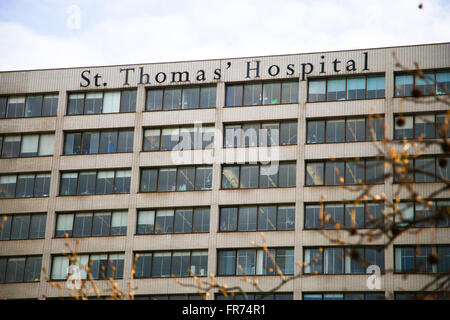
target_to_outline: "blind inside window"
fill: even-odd
[[[51,155],[53,154],[54,142],[54,134],[43,134],[40,136],[39,151],[39,155]]]
[[[141,225],[150,225],[154,224],[155,211],[154,210],[150,210],[148,211],[140,211],[138,218],[138,224]]]
[[[125,227],[127,226],[128,218],[127,211],[117,211],[112,213],[112,227]]]
[[[103,113],[112,113],[119,112],[120,108],[120,91],[116,92],[105,92],[104,94],[103,109]]]
[[[58,231],[72,230],[73,224],[73,214],[66,214],[62,215],[59,215],[58,218],[56,229]]]
[[[38,135],[26,135],[22,137],[21,152],[22,153],[37,153],[38,149],[38,145],[39,137]]]

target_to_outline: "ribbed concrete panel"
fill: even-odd
[[[60,161],[60,171],[77,170],[91,170],[100,169],[105,170],[119,168],[130,169],[132,164],[132,153],[122,153],[118,154],[113,154],[83,155],[73,155],[61,156]]]
[[[47,117],[43,118],[37,118],[5,119],[0,119],[0,133],[6,133],[10,134],[15,133],[48,132],[54,132],[56,128],[56,122],[54,117]]]
[[[333,158],[337,159],[344,158],[351,158],[360,157],[361,153],[366,157],[375,157],[380,155],[376,147],[373,142],[356,142],[354,143],[344,143],[342,144],[338,143],[333,145],[331,144],[313,144],[305,145],[305,156],[304,154],[305,160],[311,160],[315,159],[320,160]],[[381,142],[376,142],[379,147]]]
[[[45,172],[47,173],[51,171],[52,157],[44,156],[46,157],[19,158],[3,159],[0,168],[0,174],[12,173],[29,172],[33,171],[34,172]]]

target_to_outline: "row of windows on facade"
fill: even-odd
[[[384,76],[362,76],[324,79],[309,79],[308,84],[308,102],[385,98],[385,80]],[[242,84],[231,84],[226,86],[226,106],[246,106],[276,104],[298,103],[298,81],[287,80]],[[146,111],[210,108],[216,107],[216,86],[195,87],[160,88],[147,90]],[[67,113],[69,115],[111,113],[122,112],[136,112],[136,90],[94,92],[69,94]],[[55,116],[58,102],[58,95],[33,95],[31,96],[22,96],[0,97],[0,118],[13,118],[47,116]],[[414,88],[420,90],[423,95],[442,94],[448,94],[450,86],[450,71],[439,71],[435,72],[425,72],[422,77],[409,74],[395,74],[395,96],[411,96]]]
[[[384,117],[370,119],[366,117],[360,118],[347,118],[307,121],[307,134],[306,143],[332,143],[366,141],[381,140],[384,136]],[[284,122],[256,123],[233,124],[224,126],[224,147],[241,147],[264,146],[293,145],[297,144],[297,121],[286,121]],[[201,127],[154,128],[144,130],[143,151],[207,149],[214,148],[214,126],[203,126]],[[134,129],[122,129],[117,130],[86,131],[65,133],[64,154],[87,154],[133,152]],[[12,135],[0,136],[0,153],[3,158],[46,156],[53,154],[54,140],[54,133],[42,133],[40,134]],[[394,139],[437,138],[441,136],[441,130],[444,126],[446,114],[420,114],[422,115],[395,116]],[[405,122],[400,126],[396,120],[401,117]],[[450,130],[447,135],[450,136]]]
[[[384,183],[385,177],[384,168],[386,164],[383,160],[363,160],[365,159],[355,160],[351,159],[345,160],[328,161],[307,161],[305,164],[305,186],[314,186],[325,185],[329,186],[338,185],[353,185],[362,183],[371,184],[380,184]],[[425,182],[444,182],[450,180],[450,168],[446,164],[450,159],[450,157],[440,156],[426,156],[414,159],[409,161],[408,168],[408,174],[409,182],[414,182],[418,183]],[[402,177],[395,173],[394,178],[394,183],[398,183]]]
[[[305,175],[305,186],[325,185],[329,186],[340,185],[353,185],[361,183],[374,184],[384,184],[384,160],[352,160],[322,161],[306,162]],[[221,189],[228,189],[296,187],[296,163],[282,162],[278,164],[264,165],[259,164],[243,165],[222,165],[222,176]],[[141,168],[140,192],[197,191],[212,189],[212,166],[151,168]],[[76,195],[130,193],[131,169],[117,169],[115,170],[98,170],[61,173],[60,195]],[[50,173],[24,173],[26,174],[0,175],[0,198],[12,198],[45,197],[49,196],[50,180]],[[432,157],[428,156],[410,161],[410,181],[415,182],[433,182],[448,181],[450,177],[450,167],[441,165],[450,161],[450,157],[436,156]],[[398,182],[396,177],[393,182]]]
[[[371,292],[358,292],[354,291],[336,292],[302,292],[303,300],[386,300],[385,292],[381,291]],[[213,295],[215,300],[241,301],[242,300],[293,300],[293,292],[279,292],[267,295],[262,293],[256,293],[250,292],[245,295],[236,292],[224,294],[218,292]],[[395,300],[450,300],[450,293],[443,291],[396,291],[393,296]],[[136,294],[133,300],[203,300],[202,296],[198,294],[155,294],[150,295],[142,294]],[[110,297],[100,297],[101,300],[105,300]],[[58,299],[73,299],[71,298],[63,298],[59,297]],[[54,298],[47,298],[48,301]],[[88,299],[97,299],[97,297]]]
[[[385,254],[384,247],[372,246],[348,246],[344,247],[309,247],[303,248],[303,274],[365,274],[367,265],[377,265],[383,274],[385,269]],[[286,275],[294,275],[294,248],[285,248],[249,249],[217,249],[217,276],[276,275],[280,272]],[[181,250],[179,251],[151,251],[135,252],[136,261],[135,278],[145,278],[201,276],[208,276],[208,250]],[[428,245],[412,246],[403,245],[394,247],[394,272],[399,273],[448,273],[450,269],[450,245]],[[89,266],[89,271],[93,279],[123,278],[125,259],[124,253],[79,254],[75,260],[83,279],[87,279],[87,271],[85,267]],[[19,282],[31,282],[40,280],[42,261],[42,256],[21,256],[17,257],[0,257],[0,283]],[[70,271],[70,261],[68,256],[54,255],[52,261],[50,276],[52,280],[66,280]],[[439,256],[438,261],[429,260],[430,254]]]
[[[380,228],[384,226],[384,218],[386,214],[384,204],[376,202],[369,202],[358,204],[330,203],[322,204],[305,204],[304,211],[304,230],[319,229]],[[218,232],[271,231],[295,230],[295,206],[291,204],[265,205],[225,206],[220,207]],[[136,229],[136,235],[157,234],[208,233],[210,229],[210,207],[196,207],[194,208],[170,208],[138,210]],[[126,235],[128,223],[128,212],[120,210],[103,211],[68,213],[58,213],[56,222],[55,237],[76,237],[115,236]],[[401,202],[397,204],[398,213],[394,217],[395,224],[401,228],[407,224],[419,227],[450,227],[450,200],[430,200],[425,203],[409,202]],[[46,214],[18,214],[7,215],[0,233],[0,240],[40,239],[45,237],[46,219]],[[329,215],[329,219],[324,218]]]

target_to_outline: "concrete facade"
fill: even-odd
[[[59,97],[57,116],[41,118],[0,119],[0,134],[47,132],[55,132],[54,155],[47,157],[0,159],[0,174],[27,172],[51,172],[50,197],[23,199],[0,199],[0,214],[47,213],[45,238],[34,240],[9,240],[0,242],[0,256],[42,255],[42,267],[51,271],[51,257],[64,251],[66,240],[74,246],[76,239],[55,238],[56,213],[90,210],[117,209],[128,209],[127,236],[95,237],[81,238],[79,252],[84,253],[125,252],[124,278],[116,282],[126,289],[132,266],[133,252],[147,250],[208,249],[208,274],[217,272],[217,250],[227,248],[250,248],[252,242],[261,243],[260,232],[219,232],[219,208],[226,205],[295,203],[295,231],[276,231],[264,232],[268,247],[294,247],[295,261],[303,261],[303,247],[332,245],[317,231],[304,229],[304,203],[318,202],[324,193],[327,201],[353,200],[356,194],[337,186],[305,187],[305,161],[315,159],[374,157],[378,152],[371,142],[323,144],[306,144],[306,119],[376,114],[384,114],[388,139],[393,137],[394,114],[399,112],[448,111],[447,105],[436,103],[422,105],[394,97],[394,72],[399,70],[392,56],[393,51],[406,67],[414,68],[414,61],[419,62],[422,69],[450,69],[450,43],[427,45],[315,53],[184,62],[26,71],[0,72],[0,96],[23,95],[38,93],[57,93]],[[221,190],[221,165],[226,157],[222,139],[216,136],[214,150],[195,150],[188,164],[213,164],[212,191],[203,191],[139,193],[140,167],[173,166],[172,151],[142,152],[143,128],[155,126],[162,127],[200,122],[214,125],[221,132],[224,123],[277,120],[297,120],[297,145],[279,146],[280,161],[296,161],[296,187],[285,188]],[[145,208],[187,207],[210,206],[210,233],[151,235],[136,235],[137,210]],[[335,77],[367,74],[385,74],[385,98],[308,103],[308,78],[313,77]],[[75,196],[59,196],[61,170],[132,168],[130,194]],[[279,79],[299,79],[299,103],[225,108],[226,84],[243,83]],[[89,155],[63,155],[64,131],[107,128],[134,128],[133,152]],[[217,85],[216,108],[203,110],[145,111],[147,88],[159,87],[202,85]],[[114,89],[137,89],[136,113],[125,113],[67,116],[66,112],[69,93]],[[368,292],[366,285],[367,275],[319,275],[302,277],[287,284],[279,291],[292,293],[294,299],[301,299],[304,292]],[[8,299],[25,298],[58,297],[58,290],[51,287],[42,273],[39,282],[0,284],[0,294]],[[138,288],[137,295],[157,295],[186,293],[185,289],[176,284],[173,279],[157,278],[153,279],[137,279],[133,282]],[[428,275],[411,275],[406,279],[400,274],[386,273],[382,278],[381,291],[388,296],[401,287],[407,291],[417,291],[428,279]],[[394,244],[450,244],[449,228],[426,229],[418,235],[404,233]],[[376,186],[373,193],[385,193],[388,199],[393,197],[396,187],[390,179]],[[240,285],[251,292],[255,291],[238,276],[217,278],[229,286]],[[263,288],[270,288],[279,281],[276,276],[255,276]],[[394,251],[391,245],[385,252],[385,269],[393,269]],[[189,72],[190,81],[171,82],[172,72]],[[439,185],[417,183],[416,187],[426,196]],[[140,70],[149,75],[150,84],[140,83]],[[354,60],[356,70],[347,71],[348,60]],[[340,61],[339,72],[335,71],[333,62],[336,58]],[[429,154],[442,153],[436,148],[425,151]],[[101,75],[99,87],[95,83],[95,74]],[[450,199],[450,190],[439,198]],[[166,74],[168,80],[158,83],[163,76],[161,72]],[[202,69],[206,80],[198,81]],[[193,278],[182,278],[185,283],[194,282]],[[382,244],[388,240],[382,237],[375,243]],[[301,272],[302,267],[295,265],[295,273]],[[82,76],[83,74],[90,79],[89,86]],[[352,242],[347,232],[342,235]],[[314,69],[306,75],[311,64]]]

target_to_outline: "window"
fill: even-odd
[[[197,190],[210,190],[212,187],[212,167],[197,167],[196,170],[196,174],[195,183],[196,181],[195,188]]]
[[[157,191],[161,192],[166,191],[185,191],[194,190],[194,185],[196,190],[210,190],[212,187],[212,167],[181,167],[179,168],[141,169],[141,192],[146,192]]]
[[[164,277],[174,276],[178,277],[195,276],[207,276],[207,265],[208,255],[207,251],[199,250],[193,250],[191,251],[178,251],[156,252],[139,252],[135,253],[137,256],[136,269],[135,278]]]
[[[261,125],[260,142],[260,146],[274,146],[279,145],[279,128],[280,124],[278,123],[264,123]]]
[[[348,78],[347,81],[347,98],[350,100],[364,99],[366,95],[366,81],[365,77],[356,77],[354,78]]]
[[[24,215],[20,215],[6,215],[6,221],[3,222],[3,227],[0,231],[0,240],[13,240],[36,239],[40,239],[45,237],[46,214],[28,214]]]
[[[48,196],[49,192],[50,182],[50,174],[43,174],[27,173],[29,174],[10,175],[6,175],[0,176],[0,198],[12,198],[35,197],[44,197]]]
[[[170,128],[164,128],[144,129],[144,136],[143,151],[153,151],[180,150],[203,149],[214,148],[214,126],[205,126],[203,127],[192,127]]]
[[[448,300],[449,296],[448,292],[442,291],[437,291],[415,292],[405,292],[401,291],[403,292],[395,292],[395,300]]]
[[[115,92],[105,92],[104,95],[103,100],[104,98],[103,105],[103,113],[115,113],[119,112],[120,108],[120,90],[119,92],[113,91]],[[95,112],[98,113],[100,112]]]
[[[450,269],[450,246],[446,245],[440,245],[436,246],[398,246],[394,247],[395,257],[394,261],[395,267],[395,272],[404,273],[448,273]],[[431,263],[429,257],[433,254],[439,256],[439,261],[435,264]]]
[[[0,119],[3,118],[5,118],[6,114],[7,98],[8,97],[1,97],[0,95]]]
[[[173,168],[169,169],[160,169],[159,171],[158,184],[158,191],[175,191],[176,181],[176,173],[177,169],[176,168]]]
[[[327,101],[344,100],[346,100],[346,80],[344,79],[331,79],[327,81]]]
[[[20,153],[20,148],[21,136],[7,136],[3,138],[2,157],[5,158],[10,158],[19,157]]]
[[[136,106],[136,90],[128,90],[124,91],[115,91],[97,92],[77,93],[69,94],[68,98],[67,115],[97,114],[106,113],[135,112]]]
[[[373,141],[372,131],[377,141],[383,139],[384,135],[384,117],[374,116],[371,118],[367,117],[363,118],[351,118],[322,120],[307,120],[307,143],[333,143],[350,142]]]
[[[367,97],[368,99],[379,98],[384,98],[385,96],[385,78],[383,77],[370,77],[368,78],[367,79]]]
[[[293,121],[291,122],[282,122],[280,125],[280,145],[296,145],[297,143],[297,122]]]
[[[111,153],[116,152],[117,146],[117,136],[118,132],[114,130],[108,131],[110,130],[106,131],[102,131],[100,135],[100,139],[99,152],[102,153]]]
[[[366,266],[373,265],[377,265],[384,273],[384,249],[381,247],[372,246],[360,247],[335,247],[313,248],[304,248],[304,273],[309,274],[361,274],[365,273]]]
[[[306,163],[306,186],[319,185],[348,185],[364,183],[369,184],[382,184],[384,181],[384,161],[380,160],[364,160],[363,159],[356,161],[350,160],[314,162]],[[325,177],[324,174],[324,165],[325,167]]]
[[[427,200],[423,203],[411,202],[401,202],[397,204],[395,215],[395,220],[398,226],[403,227],[409,225],[419,227],[446,227],[450,226],[450,220],[448,216],[449,201],[445,200]]]
[[[311,121],[307,121],[307,139],[306,143],[324,143],[325,141],[325,121],[321,120],[313,121],[312,119]]]
[[[395,79],[395,97],[407,96],[411,96],[414,88],[420,91],[422,95],[449,94],[448,85],[450,77],[450,73],[446,70],[439,71],[424,71],[421,75],[417,74],[405,74],[399,73],[394,75]]]
[[[293,205],[266,205],[262,206],[253,206],[231,207],[221,207],[220,212],[219,231],[258,231],[285,230],[294,230],[295,224],[295,209]]]
[[[140,210],[138,213],[138,219],[136,232],[137,234],[184,233],[209,232],[209,208],[184,208],[175,210],[171,209],[147,210]],[[156,217],[156,225],[155,222],[155,215]]]
[[[325,101],[326,99],[326,80],[312,80],[308,82],[308,89],[309,87],[308,96],[308,102]]]
[[[95,193],[95,189],[96,177],[97,174],[96,171],[86,171],[84,172],[80,172],[79,174],[78,189],[78,195],[93,194]]]
[[[282,274],[294,274],[294,252],[293,248],[271,248],[266,251],[261,249],[234,249],[218,250],[218,266],[217,271],[218,275],[269,275],[275,273],[275,267],[273,261],[274,259]],[[269,257],[270,254],[272,258]]]
[[[252,165],[222,166],[222,189],[249,188],[260,188],[283,187],[291,187],[295,186],[296,174],[295,172],[296,164],[292,163],[280,163],[280,165]]]
[[[227,85],[226,88],[226,106],[248,106],[278,104],[298,103],[298,81],[288,81],[280,81],[274,82],[274,81],[258,83],[237,84]]]
[[[359,76],[357,77],[346,77],[335,79],[313,79],[308,81],[308,102],[345,100],[357,100],[362,99],[385,98],[385,76]]]
[[[295,187],[296,183],[296,164],[280,164],[279,169],[279,186],[282,187]]]
[[[384,292],[373,292],[368,293],[360,292],[345,292],[343,293],[303,293],[303,300],[384,300],[385,296]]]
[[[147,90],[147,100],[146,109],[147,111],[168,110],[189,109],[208,108],[214,108],[216,104],[216,86],[207,86],[203,87],[191,87],[175,88],[153,89]]]
[[[436,85],[437,89],[436,90],[437,94],[448,94],[450,91],[450,72],[437,72],[436,75]]]
[[[426,139],[435,138],[439,138],[442,136],[441,129],[443,126],[446,116],[445,114],[419,114],[415,115],[398,115],[394,116],[394,139],[406,139],[421,138]]]
[[[9,283],[32,282],[39,282],[41,273],[42,257],[40,256],[23,256],[21,257],[0,257],[0,283]]]
[[[384,203],[368,202],[355,205],[353,204],[327,203],[322,205],[318,204],[305,204],[305,229],[330,229],[369,228],[383,227],[384,222],[384,217],[382,213],[384,210]]]
[[[258,166],[248,165],[242,165],[241,168],[240,184],[240,188],[257,188],[258,186]]]
[[[4,158],[27,157],[53,155],[54,135],[53,133],[51,134],[29,134],[21,136],[17,135],[0,137],[0,148],[1,156]]]
[[[414,182],[438,182],[445,181],[450,179],[450,170],[448,166],[442,167],[440,163],[441,159],[446,159],[447,163],[450,161],[450,157],[436,156],[428,156],[424,157],[420,157],[415,159],[409,159],[408,166],[408,177],[404,177],[403,175],[397,174],[394,177],[394,182],[397,183],[400,179],[404,179],[408,178],[409,181]]]
[[[70,94],[68,98],[68,105],[67,114],[70,115],[76,115],[83,114],[84,96],[84,94]]]
[[[262,103],[262,85],[260,84],[246,84],[244,87],[244,106],[261,105]]]
[[[79,267],[81,271],[81,279],[87,279],[87,275],[86,268],[89,267],[89,271],[93,279],[97,279],[100,280],[112,278],[117,279],[122,279],[123,275],[125,255],[122,253],[105,253],[103,254],[78,254],[78,260],[76,263]],[[70,262],[68,256],[61,256],[53,256],[52,263],[52,268],[50,276],[51,280],[66,280],[68,276]]]
[[[127,152],[133,152],[133,143],[134,131],[130,129],[126,129],[124,130],[89,131],[77,133],[65,133],[65,137],[64,154],[91,154],[104,153]]]
[[[98,194],[129,193],[131,172],[130,170],[100,170],[98,171],[86,171],[66,173],[61,173],[60,195],[64,196],[69,195]]]
[[[117,170],[116,173],[115,178],[114,193],[128,193],[130,192],[131,174],[131,170]]]
[[[313,163],[306,163],[306,184],[307,186],[316,185],[323,185],[324,183],[324,165],[323,161],[322,163],[316,162],[318,163],[311,162]]]
[[[135,90],[129,90],[127,91],[122,91],[121,99],[120,112],[135,112],[136,108],[136,95],[137,91]]]
[[[144,139],[143,150],[146,151],[151,151],[160,150],[160,129],[148,129],[144,130]]]

